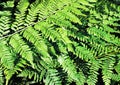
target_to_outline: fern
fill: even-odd
[[[24,27],[22,26],[24,23],[24,21],[26,14],[27,9],[29,5],[29,1],[27,0],[20,0],[22,1],[18,2],[17,9],[19,9],[15,12],[17,13],[14,13],[16,19],[15,20],[12,24],[11,28],[16,31],[17,30],[22,29]],[[23,3],[24,3],[24,4],[23,5]]]
[[[24,84],[27,85],[35,84],[56,85],[69,85],[73,84],[78,85],[82,85],[86,84],[91,85],[114,85],[120,84],[120,68],[119,70],[120,62],[120,28],[119,30],[120,24],[120,11],[119,0],[109,1],[111,0],[50,0],[4,0],[6,1],[1,0],[0,3],[0,85],[13,85],[15,84],[20,85]]]
[[[0,36],[4,36],[8,34],[10,32],[9,27],[10,29],[10,24],[9,26],[10,21],[8,17],[4,16],[0,18],[0,22],[4,22],[0,24]]]
[[[53,69],[49,69],[46,75],[46,77],[44,81],[45,83],[45,85],[53,85],[51,84],[58,85],[62,85],[61,82],[60,77],[59,79],[59,75],[57,71],[58,70]]]
[[[3,64],[5,68],[9,69],[13,69],[14,67],[14,63],[16,59],[10,48],[7,46],[5,41],[1,41],[0,44],[1,48],[0,49],[1,53],[0,54],[1,64]]]
[[[17,34],[13,36],[12,36],[10,40],[10,43],[13,48],[16,48],[14,50],[18,53],[25,59],[29,61],[31,63],[32,67],[34,67],[33,60],[32,51],[30,51],[29,47],[26,45],[25,44],[22,40],[18,34]],[[16,43],[17,43],[17,44],[16,45]]]
[[[88,75],[87,81],[88,85],[96,85],[98,78],[98,73],[99,67],[100,67],[98,62],[97,61],[93,63],[90,68]]]
[[[77,85],[83,85],[85,81],[85,77],[83,75],[85,74],[80,73],[82,74],[77,73],[77,71],[73,63],[70,59],[71,58],[67,58],[67,56],[62,56],[58,57],[58,60],[61,65],[62,65],[63,69],[67,72],[69,77],[75,81]],[[70,67],[69,68],[69,66],[70,66]]]
[[[0,85],[3,85],[4,83],[3,71],[1,67],[0,69]]]
[[[111,81],[110,78],[111,80],[112,72],[113,68],[112,68],[114,64],[114,60],[111,59],[109,62],[109,65],[107,61],[108,61],[107,58],[105,61],[102,62],[105,62],[103,66],[102,64],[102,69],[103,67],[102,72],[103,76],[103,80],[105,84],[106,85],[110,85]],[[107,67],[108,67],[108,68],[107,69]]]
[[[33,27],[29,27],[28,29],[24,31],[23,36],[27,38],[25,39],[27,39],[34,44],[39,53],[42,53],[40,54],[44,57],[43,60],[47,62],[47,60],[49,64],[51,62],[51,58],[49,54],[48,53],[47,46],[42,38],[39,37],[38,32],[33,29],[31,28]],[[31,35],[27,36],[25,35],[29,35],[27,34],[31,33]]]

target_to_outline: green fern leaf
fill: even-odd
[[[3,71],[1,67],[0,69],[0,85],[3,85],[4,83]]]
[[[7,46],[6,41],[1,40],[0,43],[0,53],[1,65],[2,63],[4,67],[8,69],[13,69],[14,67],[14,63],[16,59],[16,55],[15,57],[10,49],[11,48]]]
[[[44,79],[45,85],[54,85],[52,84],[57,85],[62,85],[59,75],[56,69],[49,69],[47,72],[45,80]]]
[[[29,61],[33,68],[34,68],[33,58],[33,54],[28,45],[25,44],[25,43],[17,33],[16,35],[12,36],[9,43],[10,43],[10,44],[14,49],[14,50],[22,56],[22,58],[24,58],[28,61]]]
[[[68,76],[73,79],[76,83],[78,85],[83,85],[85,81],[85,77],[83,75],[85,74],[80,75],[79,72],[78,74],[74,64],[73,63],[69,57],[65,56],[59,56],[58,59],[58,61],[62,66],[65,71],[66,73],[67,71]]]
[[[23,36],[29,41],[34,44],[34,45],[37,49],[39,54],[41,54],[43,56],[42,59],[47,62],[50,63],[51,63],[52,60],[49,54],[48,53],[47,45],[45,43],[44,39],[41,39],[43,38],[39,36],[38,31],[35,30],[31,27],[30,27],[23,32]]]

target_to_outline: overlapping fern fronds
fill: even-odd
[[[120,1],[114,0],[113,2],[109,0],[49,0],[7,0],[5,1],[0,1],[0,85],[13,85],[17,83],[17,85],[28,84],[34,84],[57,85],[69,85],[74,83],[77,85],[82,85],[86,84],[91,85],[104,85],[102,84],[108,85],[115,84],[115,85],[120,83],[120,34],[120,7],[119,5]]]

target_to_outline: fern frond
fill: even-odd
[[[78,1],[80,4],[93,7],[94,6],[87,1],[83,0],[78,0]],[[94,2],[96,2],[95,0]]]
[[[113,73],[114,72],[112,72],[115,61],[113,58],[108,58],[110,59],[105,59],[107,60],[103,61],[104,62],[102,66],[102,74],[103,76],[102,77],[105,84],[106,85],[110,85],[111,81],[111,77]],[[109,61],[109,62],[108,63],[108,61]]]
[[[120,31],[112,28],[109,26],[105,25],[104,24],[102,28],[101,26],[101,29],[106,31],[110,33],[119,33],[120,35]]]
[[[9,70],[8,69],[4,70],[4,74],[7,76],[5,76],[6,80],[5,85],[8,85],[11,78],[15,73],[15,70],[11,69],[13,70]]]
[[[63,68],[66,73],[67,71],[68,76],[74,81],[75,81],[77,85],[83,85],[85,82],[85,77],[83,75],[85,74],[82,74],[82,75],[78,73],[76,68],[75,67],[75,66],[69,57],[64,55],[65,56],[60,56],[58,57],[58,61],[60,64],[61,66],[62,64],[62,68]]]
[[[118,61],[117,65],[114,67],[116,72],[119,74],[120,72],[120,67],[119,69],[120,63],[120,61]]]
[[[20,0],[20,2],[18,2],[16,14],[15,12],[14,16],[15,14],[15,19],[13,23],[12,24],[11,28],[15,31],[23,28],[25,24],[24,20],[25,18],[27,9],[29,5],[29,0]]]
[[[21,72],[23,67],[24,68],[27,66],[31,66],[26,62],[27,61],[21,58],[17,60],[19,61],[17,62],[16,63],[16,64],[14,68],[12,69],[5,69],[4,72],[6,80],[5,84],[6,82],[6,85],[8,85],[10,80],[15,73],[19,74],[18,73],[20,70]]]
[[[23,70],[22,71],[19,75],[18,73],[18,77],[24,77],[30,79],[34,78],[33,79],[34,81],[39,82],[41,81],[43,76],[44,76],[46,72],[47,71],[43,70],[39,72],[33,69],[29,69],[27,68]]]
[[[52,40],[54,42],[58,40],[61,40],[61,37],[60,35],[57,31],[53,30],[57,28],[55,28],[50,24],[46,22],[40,22],[38,23],[34,26],[35,29],[40,31],[41,33],[42,31],[42,36],[49,39],[50,40]]]
[[[2,40],[0,40],[0,53],[1,65],[2,63],[4,67],[8,69],[13,69],[14,67],[14,63],[16,59],[16,55],[15,57],[14,55],[9,46],[8,46],[6,41]]]
[[[94,61],[94,64],[93,62],[88,73],[87,84],[90,85],[96,85],[98,77],[98,71],[100,66],[98,62],[96,61],[98,60]]]
[[[10,6],[10,8],[14,7],[14,1],[13,0],[9,0],[11,1],[2,2],[2,4],[4,7],[5,8],[9,8]]]
[[[0,85],[3,85],[4,83],[3,71],[1,67],[0,68]]]
[[[17,8],[20,12],[21,14],[25,12],[27,9],[29,5],[29,1],[27,0],[20,0],[20,2],[18,2]]]
[[[63,19],[67,19],[71,21],[72,22],[77,23],[81,25],[82,23],[78,17],[72,13],[65,11],[63,11],[68,9],[65,9],[59,13],[60,14],[65,16],[61,16],[66,18]],[[59,14],[59,16],[60,16],[60,15]]]
[[[26,44],[19,35],[20,34],[15,34],[17,35],[12,36],[9,43],[10,43],[10,44],[14,49],[16,52],[22,56],[22,58],[26,59],[28,62],[29,60],[29,62],[32,66],[33,67],[34,67],[33,58],[33,54],[31,50],[27,44],[26,46]]]
[[[102,57],[106,57],[108,55],[113,55],[120,52],[118,51],[120,50],[117,46],[111,45],[103,45],[97,44],[95,45],[94,43],[94,47],[92,44],[91,47],[93,48],[89,49],[93,52],[94,56],[96,56],[98,58]]]
[[[42,59],[47,62],[50,63],[52,60],[49,54],[48,53],[47,44],[46,46],[45,42],[43,38],[39,36],[38,31],[35,30],[31,27],[30,27],[24,31],[23,34],[24,37],[35,46],[38,51],[39,54],[43,56]]]
[[[9,34],[10,30],[10,17],[5,16],[1,16],[3,17],[0,17],[0,37],[4,36],[8,34]]]
[[[120,74],[112,74],[112,78],[111,76],[112,80],[119,81],[120,81]]]
[[[78,56],[83,60],[87,61],[94,62],[95,59],[92,53],[84,47],[80,46],[77,46],[75,50],[77,56]]]
[[[112,43],[119,46],[120,44],[120,43],[117,42],[119,42],[119,38],[113,36],[108,33],[106,33],[106,32],[99,29],[96,30],[96,28],[90,28],[89,30],[88,28],[88,33],[103,39],[108,42]]]
[[[45,85],[53,85],[51,84],[58,85],[62,85],[60,78],[60,76],[58,75],[60,75],[56,69],[49,69],[46,74],[46,77],[44,81],[45,83]]]
[[[30,9],[28,9],[28,13],[25,20],[26,25],[28,25],[28,26],[32,24],[33,24],[37,17],[37,12],[38,14],[41,6],[41,3],[40,2],[42,1],[38,0],[37,0],[30,5]]]

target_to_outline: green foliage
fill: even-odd
[[[35,84],[56,85],[69,85],[73,84],[78,85],[82,85],[86,84],[91,85],[116,85],[120,84],[120,24],[120,9],[119,0],[112,0],[114,1],[106,0],[48,0],[1,0],[0,3],[0,85],[31,85]]]
[[[3,71],[1,67],[0,69],[0,85],[3,85],[4,83]]]

